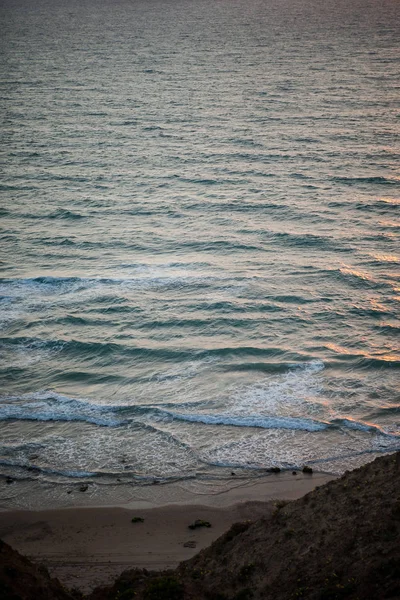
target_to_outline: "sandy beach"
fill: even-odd
[[[225,532],[234,522],[257,519],[271,510],[276,499],[295,499],[334,478],[328,475],[315,473],[311,476],[299,473],[295,476],[286,472],[246,482],[233,482],[232,487],[217,493],[208,493],[206,489],[183,493],[182,489],[173,484],[138,490],[129,503],[122,506],[103,506],[75,507],[40,510],[3,510],[0,514],[0,538],[30,558],[45,565],[53,576],[57,576],[64,585],[88,592],[98,585],[110,582],[124,570],[131,567],[138,567],[158,570],[175,567],[180,562],[190,558]],[[191,530],[188,526],[198,519],[208,521],[212,526]],[[144,522],[131,523],[134,517],[140,517]],[[85,494],[80,493],[80,502]]]

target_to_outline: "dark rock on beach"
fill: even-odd
[[[313,473],[313,469],[312,468],[308,466],[304,466],[302,470],[303,473],[307,474],[311,474]]]
[[[274,473],[280,473],[281,471],[282,470],[278,467],[272,467],[268,469],[269,472]]]
[[[211,524],[207,521],[199,519],[196,519],[194,523],[189,525],[188,528],[193,530],[194,529],[200,528],[204,527],[209,528],[211,527]]]
[[[141,517],[136,517],[138,516],[134,517],[131,520],[132,523],[143,523],[144,521],[145,520]]]

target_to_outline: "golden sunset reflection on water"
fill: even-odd
[[[396,123],[399,93],[398,31],[400,4],[394,0],[296,0],[292,5],[278,0],[119,0],[115,3],[101,0],[2,0],[1,45],[5,60],[0,62],[4,179],[0,187],[2,223],[0,297],[0,475],[64,486],[82,479],[112,486],[119,477],[128,485],[193,478],[210,479],[257,476],[275,463],[285,469],[307,462],[336,474],[400,445],[398,414],[400,302],[399,156]],[[380,426],[375,432],[364,425],[372,420]]]

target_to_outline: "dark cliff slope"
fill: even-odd
[[[0,539],[0,600],[72,600],[73,596],[65,590],[57,579],[52,579],[45,568],[34,564],[2,541]]]
[[[300,499],[289,503],[278,502],[274,511],[265,518],[252,523],[236,524],[210,547],[169,573],[155,574],[137,570],[125,572],[111,588],[94,591],[92,600],[128,599],[165,600],[194,599],[203,600],[288,600],[302,598],[312,600],[359,600],[400,599],[400,452],[377,460],[319,488]]]

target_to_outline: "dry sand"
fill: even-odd
[[[225,532],[234,522],[257,519],[270,510],[272,501],[278,499],[295,499],[334,477],[322,474],[304,475],[300,473],[295,477],[290,473],[281,473],[260,479],[235,483],[233,487],[221,493],[186,494],[180,498],[166,486],[157,486],[152,507],[151,499],[133,501],[123,507],[64,508],[55,510],[27,511],[0,511],[0,538],[17,550],[35,561],[45,564],[52,575],[58,577],[63,584],[88,592],[98,585],[110,583],[125,569],[136,566],[155,570],[176,567],[180,561],[190,558]],[[197,519],[202,519],[211,523],[212,527],[192,530],[187,527]],[[145,521],[136,523],[131,522],[133,517],[141,517]],[[162,504],[163,496],[167,500]]]

